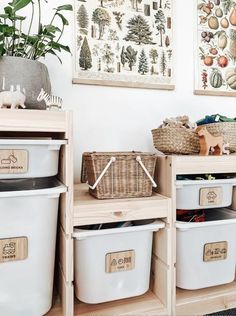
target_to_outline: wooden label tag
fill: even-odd
[[[27,237],[17,237],[19,238],[14,238],[0,239],[0,263],[3,262],[8,262],[12,261],[25,260],[28,256],[28,241]]]
[[[28,170],[28,151],[26,150],[18,150],[10,149],[2,150],[1,148],[0,153],[0,174],[17,174],[26,173]]]
[[[223,242],[209,243],[204,245],[204,254],[203,258],[204,262],[217,261],[221,260],[225,260],[227,257],[228,248],[228,244],[227,241],[221,241]]]
[[[222,188],[220,187],[212,187],[208,188],[204,188],[200,189],[200,206],[218,205],[222,204]]]
[[[121,271],[125,271],[134,269],[135,265],[135,251],[133,250],[130,250],[126,251],[110,253],[106,254],[106,273],[112,273]]]

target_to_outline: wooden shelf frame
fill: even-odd
[[[180,289],[177,289],[176,314],[179,315],[200,315],[212,313],[230,309],[236,308],[236,281],[228,284],[192,291],[188,291]]]
[[[159,156],[156,172],[156,176],[158,184],[158,193],[148,198],[121,199],[111,200],[97,200],[89,195],[85,184],[76,185],[74,192],[73,177],[73,147],[72,116],[71,112],[64,112],[25,110],[1,110],[0,123],[0,136],[34,136],[39,137],[44,136],[67,140],[67,144],[62,146],[60,153],[59,179],[67,186],[67,192],[63,194],[60,199],[59,230],[59,257],[56,263],[58,267],[60,296],[61,299],[57,299],[53,308],[47,315],[54,316],[77,316],[128,315],[132,314],[145,315],[202,315],[236,307],[236,281],[225,285],[194,291],[176,289],[176,273],[175,269],[176,259],[176,232],[175,228],[176,214],[176,192],[175,181],[177,175],[213,173],[236,173],[236,155],[216,157],[184,156]],[[72,234],[75,226],[133,220],[152,219],[150,218],[161,219],[165,222],[166,226],[154,235],[150,289],[147,293],[141,296],[102,304],[90,305],[82,303],[74,298],[73,251],[73,241]]]
[[[167,224],[165,228],[154,234],[151,278],[150,289],[147,293],[141,296],[127,299],[100,304],[91,305],[82,303],[75,299],[75,304],[74,306],[75,314],[80,316],[84,315],[88,316],[95,315],[124,315],[137,313],[139,315],[171,315],[171,268],[170,264],[172,260],[172,253],[168,246],[171,241],[171,200],[154,192],[153,197],[143,198],[105,200],[100,200],[93,198],[88,192],[88,187],[84,184],[75,185],[73,226],[134,220],[151,219],[161,219]]]
[[[72,112],[66,111],[54,111],[32,110],[18,110],[2,109],[0,117],[0,137],[24,137],[28,136],[33,137],[40,137],[44,136],[66,140],[67,144],[63,145],[60,151],[58,179],[67,186],[67,192],[61,195],[60,201],[59,224],[60,239],[59,246],[59,258],[56,258],[56,266],[59,271],[59,279],[61,299],[60,309],[64,316],[73,315],[73,300],[70,301],[73,291],[72,285],[73,279],[73,275],[70,273],[73,267],[70,260],[68,260],[73,254],[73,241],[71,237],[73,229],[72,217],[73,209],[73,143],[72,128],[73,124],[72,119]],[[64,271],[63,267],[71,264],[70,269]],[[63,256],[65,252],[67,256]]]
[[[67,124],[71,123],[72,116],[71,112],[67,111],[54,111],[32,110],[17,110],[1,109],[0,124],[0,132],[33,132],[38,133],[42,132],[53,133],[65,133],[68,137],[72,126]]]
[[[99,200],[91,196],[88,191],[88,186],[85,184],[75,185],[74,192],[74,203],[73,224],[74,226],[95,224],[100,223],[104,223],[126,221],[137,219],[163,218],[168,217],[169,199],[165,197],[155,193],[150,197],[122,199],[115,199]]]
[[[175,227],[176,217],[176,189],[175,182],[177,175],[199,174],[228,173],[236,173],[236,155],[222,156],[209,156],[205,157],[199,156],[180,156],[174,155],[170,156],[160,155],[158,158],[155,178],[158,184],[158,193],[170,197],[172,202],[172,224],[173,230],[171,235],[172,237],[172,256],[173,260],[172,265],[172,280],[173,284],[172,307],[172,316],[178,315],[185,316],[203,315],[229,309],[236,307],[236,281],[229,284],[194,291],[184,290],[176,288],[176,231]]]

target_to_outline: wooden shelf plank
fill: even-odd
[[[69,114],[69,112],[60,111],[28,110],[17,110],[1,109],[0,122],[0,128],[1,132],[8,131],[15,132],[13,131],[32,132],[66,132],[67,128],[67,117]]]
[[[185,174],[210,173],[232,173],[236,172],[236,154],[230,154],[232,155],[216,156],[209,156],[205,157],[196,155],[197,156],[186,156],[176,155],[170,156],[172,161],[174,162],[175,168],[175,174]]]
[[[99,304],[87,304],[79,302],[75,297],[74,314],[76,316],[93,316],[110,315],[114,316],[129,315],[161,315],[167,315],[167,310],[157,297],[149,290],[148,292],[141,296],[120,300]],[[52,308],[45,316],[62,316],[62,311],[59,299],[56,299]]]
[[[236,281],[225,285],[218,286],[197,290],[193,291],[185,290],[177,288],[176,300],[176,304],[177,308],[176,313],[178,315],[202,315],[219,311],[227,310],[236,307]]]
[[[93,305],[81,303],[75,299],[75,316],[86,316],[117,315],[143,315],[166,315],[166,310],[163,305],[157,297],[149,290],[147,293],[141,296],[115,301],[110,302],[101,304],[97,304]]]
[[[93,197],[89,194],[87,186],[84,184],[75,185],[74,198],[74,216],[73,220],[74,226],[101,223],[115,222],[141,219],[162,218],[167,217],[168,213],[170,200],[165,197],[155,193],[151,197],[143,198],[115,199],[103,200],[99,200]]]

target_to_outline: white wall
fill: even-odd
[[[195,19],[194,10],[195,0],[172,0],[175,2],[174,15],[175,23],[174,38],[176,46],[176,91],[168,91],[120,88],[79,85],[72,85],[72,57],[68,54],[63,55],[63,65],[61,66],[57,60],[52,57],[46,59],[50,74],[54,93],[64,98],[64,109],[74,111],[75,169],[75,181],[79,182],[80,176],[81,154],[85,151],[94,150],[98,151],[133,150],[154,151],[150,129],[158,126],[165,117],[187,114],[193,121],[207,114],[221,113],[232,117],[236,116],[236,105],[235,98],[198,96],[193,95],[194,81],[194,54],[193,50],[194,24]],[[63,41],[73,48],[73,14],[70,15],[71,25],[67,29]],[[49,8],[66,3],[73,3],[73,0],[49,0]],[[48,7],[42,14],[46,21],[50,18]],[[0,4],[0,11],[4,5]]]

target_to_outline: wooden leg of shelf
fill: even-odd
[[[74,299],[73,276],[73,240],[70,236],[66,235],[64,231],[62,226],[60,224],[59,235],[59,241],[60,239],[59,248],[59,292],[61,300],[62,310],[62,316],[74,316]]]
[[[73,280],[73,239],[69,236],[66,235],[61,225],[60,224],[59,235],[59,259],[61,268],[65,278],[66,283],[67,282],[72,282]]]
[[[159,259],[158,259],[154,256],[153,255],[152,262],[152,271],[153,279],[152,290],[153,292],[159,299],[167,309],[167,315],[172,315],[171,312],[171,274],[170,267],[169,267]]]
[[[171,241],[171,230],[168,223],[166,223],[166,227],[163,229],[162,229],[156,233],[154,233],[153,246],[153,251],[156,256],[162,261],[166,264],[169,265],[171,264],[171,260],[172,250],[169,245],[170,245]]]
[[[62,316],[70,316],[74,316],[74,290],[73,283],[71,282],[66,282],[62,271],[60,268],[59,283],[59,291],[61,302],[62,310]],[[61,316],[61,315],[57,315],[60,316]]]
[[[55,296],[53,300],[53,304],[51,310],[44,316],[74,316],[74,292],[73,283],[66,282],[62,271],[59,265],[58,267],[58,273],[57,280],[56,280],[58,284],[57,288],[57,292],[55,292]],[[58,294],[59,291],[59,296]]]
[[[157,296],[167,309],[168,315],[172,315],[171,313],[172,299],[172,295],[173,291],[172,290],[173,284],[171,281],[171,275],[172,273],[171,268],[172,252],[170,246],[172,238],[171,233],[170,225],[166,222],[166,227],[158,232],[154,234],[153,252],[152,265],[153,285],[152,289],[154,294]]]

